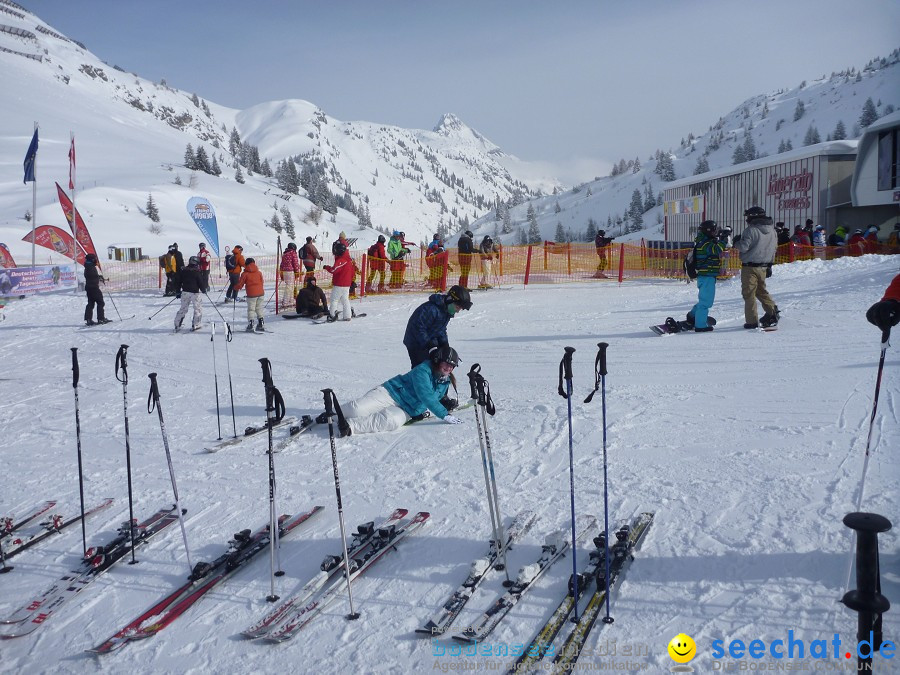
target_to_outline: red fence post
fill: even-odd
[[[620,248],[619,269],[618,280],[620,283],[623,281],[624,273],[624,263],[625,259],[624,248],[624,243],[620,243]]]
[[[359,285],[360,289],[360,296],[365,297],[367,289],[366,286],[367,260],[367,254],[363,252],[361,260],[360,281]]]
[[[524,285],[527,286],[529,281],[530,271],[532,259],[533,251],[533,246],[529,244],[527,254],[525,273],[524,280]]]

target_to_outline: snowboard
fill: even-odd
[[[339,323],[343,320],[340,319],[336,321],[332,322],[327,321],[327,319],[320,319],[318,320],[314,320],[313,323],[318,324],[335,323]],[[368,315],[365,313],[358,313],[353,316],[352,319],[364,318]]]
[[[327,315],[323,311],[322,313],[310,316],[311,315],[302,315],[294,313],[282,313],[281,316],[285,319],[298,319],[302,318],[314,320],[323,318]]]
[[[667,317],[666,321],[662,324],[649,327],[653,332],[659,335],[666,335],[684,332],[694,332],[694,325],[684,321],[677,321],[672,317]],[[715,317],[709,316],[707,320],[709,326],[714,326],[717,324]]]

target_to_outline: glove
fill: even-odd
[[[900,302],[891,299],[880,301],[872,305],[867,311],[866,316],[868,321],[879,328],[883,331],[887,331],[892,327],[900,323]]]
[[[450,398],[446,396],[439,401],[448,411],[450,411],[458,407],[458,400]]]
[[[449,424],[461,424],[462,420],[459,418],[449,414],[443,418],[443,422]]]
[[[329,273],[333,272],[333,270],[332,266],[328,265],[326,265],[322,268],[325,270],[329,272]]]
[[[772,266],[773,265],[769,264],[766,269],[766,272],[765,277],[768,278],[772,277],[773,272],[772,271]]]

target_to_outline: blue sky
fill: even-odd
[[[412,128],[432,129],[444,112],[452,112],[512,155],[544,163],[567,183],[604,175],[618,158],[648,157],[658,148],[674,147],[691,131],[698,135],[745,99],[866,62],[900,46],[900,4],[894,0],[655,0],[624,2],[573,0],[557,2],[466,0],[440,3],[427,0],[308,1],[160,0],[133,2],[118,0],[18,0],[21,4],[110,64],[231,107],[245,108],[264,101],[291,98],[308,99],[336,119],[370,121]]]

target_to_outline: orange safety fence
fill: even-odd
[[[589,243],[561,243],[549,242],[524,246],[503,246],[498,254],[488,257],[479,253],[461,256],[455,248],[427,258],[420,249],[401,260],[379,260],[366,255],[365,251],[350,251],[357,270],[354,289],[356,297],[400,292],[429,293],[444,290],[459,282],[470,288],[586,281],[591,280],[684,279],[683,260],[690,248],[654,248],[641,241],[633,243],[616,243],[600,249]],[[130,262],[102,260],[102,272],[107,281],[103,290],[117,291],[165,288],[165,275],[156,258]],[[859,256],[869,253],[900,254],[900,248],[869,243],[851,246],[829,247],[802,246],[790,243],[778,246],[775,264],[814,259],[830,260],[844,256]],[[275,255],[253,256],[269,289],[278,284],[282,307],[292,302],[285,297],[286,289],[278,274],[278,259]],[[210,270],[210,295],[215,299],[229,284],[222,258],[213,258]],[[737,251],[729,247],[723,257],[723,277],[738,275],[741,265]],[[334,263],[331,255],[324,253],[325,261],[318,261],[314,273],[320,288],[331,288],[331,276],[322,266]],[[300,289],[307,274],[304,270],[296,282],[288,287]]]

